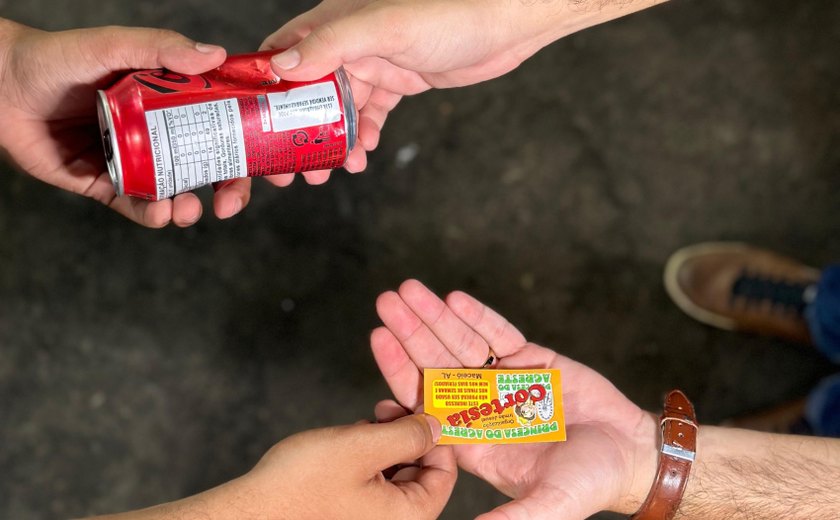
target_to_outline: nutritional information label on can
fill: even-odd
[[[247,165],[240,109],[236,98],[207,102],[145,112],[152,152],[158,200],[163,199],[215,182],[247,176]]]

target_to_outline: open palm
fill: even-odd
[[[546,518],[581,519],[603,509],[632,512],[639,506],[651,484],[656,464],[656,420],[621,394],[612,384],[596,372],[549,349],[527,342],[520,332],[495,312],[465,293],[455,291],[443,301],[417,281],[408,280],[395,292],[385,292],[377,300],[377,310],[385,326],[376,329],[372,335],[372,348],[378,365],[401,407],[414,410],[422,404],[422,368],[475,367],[483,364],[491,348],[499,358],[498,368],[559,368],[562,375],[563,399],[568,440],[564,443],[455,446],[459,466],[482,478],[514,500],[480,517],[484,520],[508,520]],[[379,404],[376,414],[384,418],[400,414],[394,402]]]

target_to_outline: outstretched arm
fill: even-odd
[[[440,424],[422,413],[383,424],[360,424],[314,430],[294,435],[275,445],[249,473],[223,485],[192,497],[142,510],[100,517],[95,520],[234,520],[299,519],[304,520],[394,518],[410,520],[431,520],[439,515],[450,495],[456,479],[456,466],[450,448],[435,446],[440,436]],[[387,480],[381,472],[400,463],[410,463]]]
[[[709,426],[702,426],[699,431],[697,459],[692,470],[681,507],[676,518],[684,520],[748,520],[758,519],[825,520],[840,518],[840,493],[834,483],[840,481],[840,440],[790,435],[783,435]]]
[[[375,358],[398,403],[404,408],[415,409],[422,403],[422,368],[431,367],[481,366],[491,347],[499,359],[499,368],[553,367],[561,369],[568,441],[550,444],[454,447],[458,465],[484,479],[514,500],[482,516],[481,520],[582,519],[604,509],[630,514],[638,510],[652,485],[657,465],[659,439],[657,419],[634,404],[598,373],[547,348],[527,342],[523,334],[496,312],[465,293],[454,292],[442,300],[417,281],[409,280],[397,290],[380,295],[376,308],[385,326],[375,330],[371,341]],[[840,477],[840,440],[770,434],[710,426],[700,426],[696,458],[677,518],[685,520],[810,519],[840,519],[840,496],[834,484]],[[379,404],[377,416],[393,416],[397,402]]]
[[[513,69],[546,45],[571,33],[662,3],[667,0],[324,0],[321,4],[287,23],[264,41],[262,49],[288,49],[275,57],[274,66],[276,72],[287,80],[315,80],[343,65],[350,75],[356,106],[360,108],[359,145],[348,159],[346,167],[351,172],[362,171],[366,165],[366,152],[375,148],[387,116],[403,96],[415,94],[429,89],[470,85],[500,76]],[[276,183],[287,183],[283,176],[268,179]]]

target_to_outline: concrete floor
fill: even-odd
[[[336,174],[329,184],[314,188],[299,182],[283,191],[258,183],[251,206],[238,218],[223,222],[206,217],[191,229],[144,230],[92,202],[60,192],[2,166],[0,178],[0,499],[0,518],[29,519],[77,516],[135,508],[195,493],[245,472],[272,443],[295,431],[369,417],[374,402],[387,395],[368,350],[368,333],[378,323],[372,305],[377,294],[415,276],[440,291],[464,289],[485,300],[537,341],[597,368],[641,405],[656,410],[663,391],[678,385],[694,398],[702,420],[709,422],[805,394],[817,379],[836,370],[813,352],[778,341],[715,331],[693,322],[672,306],[659,283],[664,260],[677,247],[703,240],[736,239],[771,247],[819,266],[840,258],[840,225],[837,218],[840,157],[840,4],[830,0],[785,3],[742,0],[699,2],[676,1],[560,41],[502,79],[469,88],[429,93],[407,100],[393,114],[365,175]],[[267,33],[312,4],[296,1],[213,2],[209,1],[0,0],[0,15],[50,30],[115,23],[169,27],[238,52],[253,50]],[[481,483],[464,476],[442,518],[467,519],[506,500]],[[288,402],[285,395],[313,382],[320,390],[305,401]],[[419,152],[407,165],[395,159],[406,146]]]

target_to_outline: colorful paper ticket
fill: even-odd
[[[437,418],[442,423],[442,434],[440,444],[496,444],[564,441],[566,439],[562,399],[560,370],[554,369],[500,370],[488,369],[424,369],[424,394],[425,412]]]

